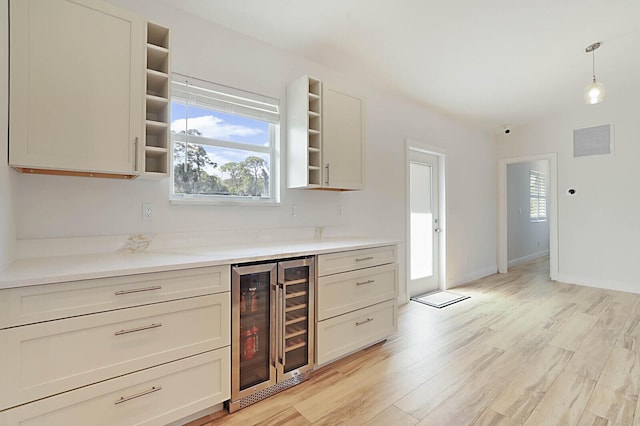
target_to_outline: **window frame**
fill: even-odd
[[[203,136],[173,133],[170,127],[170,171],[169,199],[171,204],[265,206],[280,206],[280,200],[280,120],[274,121],[235,112],[233,106],[226,110],[198,103],[192,105],[198,108],[208,110],[215,114],[216,112],[261,121],[268,124],[269,130],[269,145],[267,146]],[[175,146],[182,143],[245,151],[268,156],[269,168],[269,197],[205,194],[185,194],[175,193]],[[279,100],[203,80],[174,73],[171,79],[172,89],[175,83],[182,84],[185,80],[190,84],[200,88],[208,86],[231,97],[239,99],[239,93],[251,102],[261,102],[265,99],[272,101],[276,111],[279,107]],[[186,107],[190,105],[188,98],[176,96],[172,91],[169,104],[179,103]],[[179,119],[179,117],[171,117],[170,126],[173,119]]]
[[[547,181],[545,173],[537,170],[529,170],[529,219],[531,223],[541,222],[545,222],[548,220],[547,209]],[[537,207],[535,213],[532,208],[532,203],[534,200]],[[540,206],[541,206],[540,200],[544,200],[544,210],[542,212]]]

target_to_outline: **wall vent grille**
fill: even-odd
[[[607,155],[612,153],[613,138],[612,125],[610,124],[596,126],[579,129],[575,129],[573,132],[573,146],[574,158],[579,157],[599,155]]]

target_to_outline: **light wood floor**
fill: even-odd
[[[640,425],[640,307],[638,295],[552,282],[548,281],[548,261],[544,259],[514,268],[507,274],[492,276],[453,290],[472,298],[440,310],[412,302],[399,308],[399,332],[387,341],[317,371],[307,382],[231,415],[218,413],[189,425],[333,425],[337,424],[400,425]]]

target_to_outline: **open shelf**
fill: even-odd
[[[150,95],[164,98],[168,98],[169,91],[168,90],[169,85],[168,84],[169,79],[168,74],[149,69],[147,69],[146,73],[147,87],[146,91],[147,95]]]
[[[147,43],[160,47],[168,49],[169,47],[169,29],[153,23],[149,22],[147,26]]]
[[[161,97],[147,94],[146,97],[146,119],[154,121],[165,122],[165,124],[168,120],[168,111],[169,99]]]
[[[164,73],[168,73],[169,69],[169,59],[168,61],[169,54],[168,49],[159,47],[151,44],[147,44],[147,68],[153,70]]]
[[[170,110],[170,32],[168,28],[149,22],[148,21],[146,35],[146,69],[145,128],[144,161],[144,165],[142,178],[157,179],[169,176],[169,154],[168,150]]]

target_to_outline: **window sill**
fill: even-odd
[[[240,200],[214,199],[209,199],[197,197],[189,198],[177,197],[169,199],[170,204],[179,205],[201,205],[224,206],[232,206],[236,207],[241,206],[248,206],[255,207],[259,206],[268,207],[278,207],[282,204],[278,201],[272,200],[250,200],[252,199]]]

